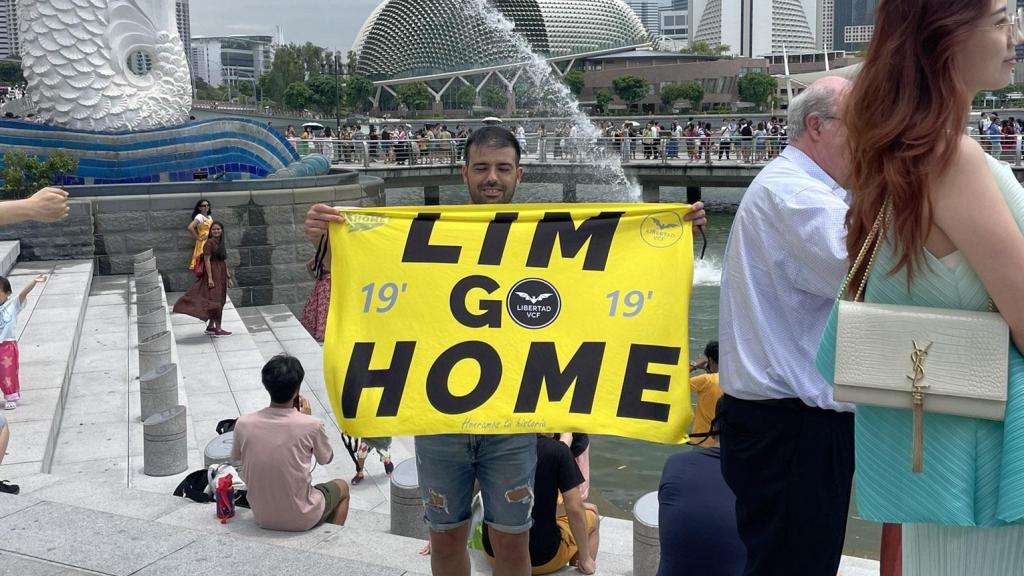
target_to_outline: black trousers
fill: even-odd
[[[849,508],[854,461],[853,414],[812,408],[795,399],[759,402],[742,400],[726,395],[718,411],[721,427],[721,461],[723,476],[736,497],[737,528],[748,553],[743,576],[836,576],[840,564]]]

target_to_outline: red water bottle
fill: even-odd
[[[233,518],[235,514],[234,494],[233,485],[233,478],[230,473],[218,479],[216,490],[216,495],[217,517],[223,525],[227,523],[228,519]]]

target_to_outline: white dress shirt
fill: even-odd
[[[724,393],[746,400],[798,398],[810,406],[840,411],[853,411],[853,405],[833,401],[832,388],[814,368],[821,336],[848,268],[844,221],[848,208],[847,193],[808,156],[791,144],[758,175],[746,192],[735,217],[724,256],[720,303],[720,383]]]

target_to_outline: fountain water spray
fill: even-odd
[[[505,42],[510,46],[523,70],[520,82],[526,81],[530,89],[530,95],[540,101],[557,117],[567,118],[571,126],[570,135],[566,137],[566,145],[580,161],[593,167],[599,181],[613,188],[613,201],[638,202],[642,199],[640,186],[626,175],[621,164],[620,156],[604,146],[600,140],[602,133],[579,108],[579,103],[562,81],[554,72],[550,63],[541,55],[534,52],[525,38],[514,30],[515,25],[487,0],[463,0],[467,15],[478,17],[494,33],[496,42]]]

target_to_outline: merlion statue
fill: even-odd
[[[176,126],[188,121],[191,104],[191,79],[183,45],[177,31],[174,0],[18,0],[21,48],[24,74],[28,84],[27,93],[36,112],[46,124],[72,129],[101,132],[124,132]]]

